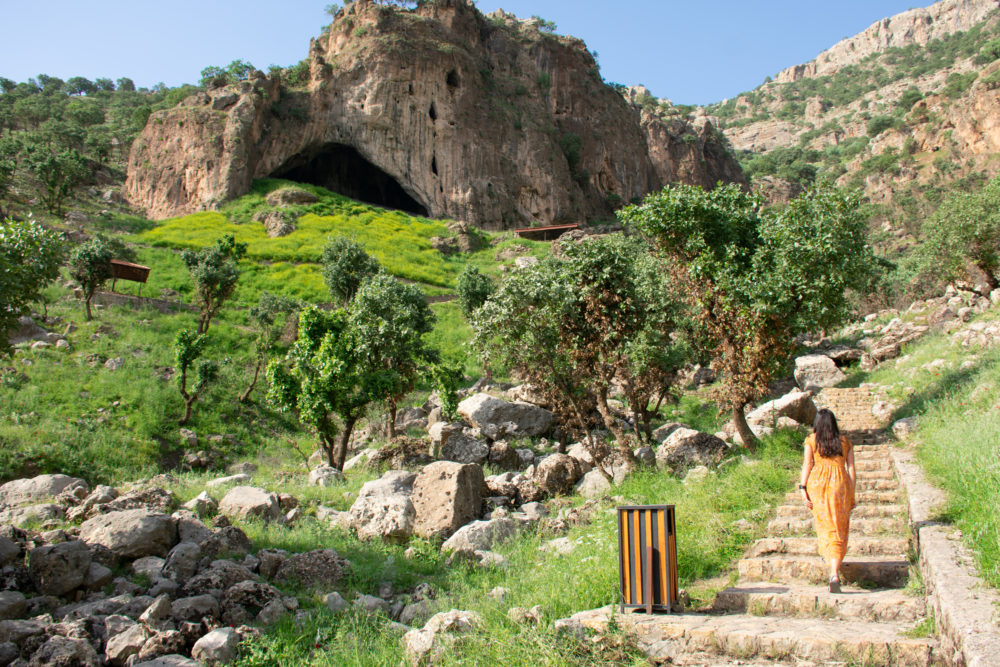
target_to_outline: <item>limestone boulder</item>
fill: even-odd
[[[778,421],[779,417],[786,417],[804,425],[812,425],[817,413],[817,408],[812,399],[812,393],[808,391],[792,391],[777,399],[764,403],[745,416],[749,425],[759,425],[770,426]]]
[[[241,582],[255,579],[254,574],[244,566],[229,560],[220,559],[212,562],[209,567],[202,570],[182,585],[182,594],[191,597],[206,594],[215,594],[219,596],[228,589]]]
[[[0,505],[12,506],[35,503],[47,499],[54,498],[67,489],[77,487],[89,492],[89,487],[84,480],[60,474],[46,474],[27,479],[19,479],[8,482],[0,486]]]
[[[232,519],[255,519],[267,522],[281,519],[283,514],[278,496],[259,487],[239,486],[230,490],[223,498],[219,505],[219,512]]]
[[[325,487],[340,485],[344,483],[345,479],[343,472],[331,466],[324,465],[313,469],[309,475],[309,482],[311,485]]]
[[[462,401],[457,408],[459,414],[476,427],[483,428],[489,425],[497,425],[509,422],[515,425],[517,435],[521,436],[534,437],[546,435],[552,428],[554,416],[550,411],[529,403],[509,402],[485,393],[477,393]]]
[[[143,624],[125,621],[117,633],[108,636],[105,651],[105,657],[108,664],[116,667],[126,665],[129,658],[134,655],[138,655],[147,641],[154,633]]]
[[[584,475],[575,486],[576,493],[586,498],[600,497],[606,495],[611,488],[611,482],[600,470],[594,469]]]
[[[673,432],[659,447],[656,454],[657,466],[677,470],[699,465],[714,466],[721,462],[727,450],[727,446],[725,442],[714,435],[687,428],[682,428]]]
[[[415,512],[411,499],[416,474],[405,471],[387,471],[380,479],[371,481],[362,486],[358,496],[350,510],[351,524],[361,539],[384,539],[392,541],[401,541],[406,539],[412,534],[415,518]]]
[[[92,556],[90,549],[83,541],[75,540],[66,542],[39,547],[31,550],[28,555],[29,563],[29,573],[36,589],[44,595],[63,596],[84,584],[91,566]]]
[[[900,419],[893,423],[892,428],[893,434],[900,440],[907,440],[916,431],[917,425],[917,417],[908,417],[906,418]]]
[[[100,667],[102,662],[92,645],[85,639],[70,638],[57,635],[48,639],[31,657],[27,663],[28,667]]]
[[[99,514],[83,523],[80,530],[80,539],[90,545],[96,545],[106,548],[118,557],[133,559],[145,556],[166,556],[178,540],[177,526],[171,516],[142,509],[135,509]]]
[[[477,517],[480,509],[484,479],[482,468],[474,463],[463,464],[449,461],[439,461],[424,467],[415,479],[412,498],[415,515],[414,533],[424,537],[439,536],[447,538],[462,526]]]
[[[800,388],[806,391],[818,391],[824,388],[834,386],[846,379],[846,375],[839,369],[834,361],[825,355],[813,354],[796,358],[794,376],[796,381]]]
[[[26,612],[28,608],[27,601],[23,593],[16,591],[0,591],[0,621],[21,618]]]
[[[441,459],[458,463],[464,463],[481,465],[488,459],[490,452],[490,446],[484,441],[463,433],[456,433],[449,436],[443,443],[440,450]]]
[[[175,599],[171,604],[171,618],[176,622],[200,622],[203,618],[214,619],[219,616],[220,609],[218,601],[214,596],[206,594]]]
[[[236,655],[236,649],[239,643],[239,637],[234,628],[225,627],[213,630],[198,640],[192,648],[192,658],[211,664],[224,664],[233,660]]]
[[[329,589],[337,584],[350,567],[350,563],[333,549],[318,549],[312,551],[290,555],[282,559],[276,570],[273,579],[278,582],[293,583],[310,588],[320,587]]]
[[[542,492],[551,496],[572,493],[575,483],[584,475],[583,466],[577,459],[565,454],[557,454],[548,455],[537,465],[532,479]]]
[[[422,629],[414,629],[405,634],[402,641],[405,648],[406,658],[411,665],[434,664],[453,647],[457,636],[471,632],[482,623],[481,617],[476,612],[468,611],[453,610],[439,613],[429,619]]]
[[[510,518],[498,518],[482,521],[475,521],[465,525],[454,533],[442,546],[442,551],[472,555],[477,551],[489,551],[494,546],[513,536],[516,531],[516,523]]]

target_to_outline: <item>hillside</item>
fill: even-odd
[[[861,187],[877,208],[876,224],[895,237],[894,246],[910,244],[922,220],[935,209],[946,189],[976,187],[1000,170],[1000,32],[996,2],[980,0],[950,0],[882,20],[860,35],[842,41],[810,63],[789,68],[756,89],[706,108],[739,153],[746,173],[779,200],[818,179],[835,179],[838,185]]]

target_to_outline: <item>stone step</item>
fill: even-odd
[[[875,479],[867,478],[863,476],[859,476],[856,483],[855,491],[888,490],[898,490],[899,486],[898,480],[894,477],[890,479]]]
[[[905,622],[914,623],[926,616],[926,602],[923,596],[910,595],[899,589],[870,590],[844,585],[841,594],[830,593],[827,587],[742,583],[718,592],[712,607],[714,611],[730,613],[747,613],[757,616],[807,616],[876,622]]]
[[[889,471],[894,473],[894,469],[890,458],[888,456],[883,458],[870,458],[860,459],[856,457],[855,462],[856,470],[859,474],[863,473],[883,471]]]
[[[817,584],[826,584],[830,572],[827,564],[821,557],[790,554],[774,554],[766,556],[741,559],[738,563],[738,571],[742,581],[761,581],[781,583],[807,582]],[[867,556],[858,558],[846,558],[842,566],[841,577],[844,582],[889,588],[898,588],[904,586],[909,576],[910,563],[906,558],[889,556]]]
[[[863,491],[856,489],[855,496],[855,500],[858,505],[867,504],[871,505],[876,504],[891,504],[900,503],[901,497],[899,490]],[[802,503],[800,492],[794,491],[786,493],[785,502],[789,504]]]
[[[905,533],[905,524],[902,518],[878,517],[874,518],[862,518],[850,521],[849,539],[862,536],[875,536],[893,534],[897,536]],[[815,536],[812,518],[775,518],[767,524],[767,532],[769,536],[777,537],[790,536]]]
[[[851,519],[855,519],[879,517],[905,517],[907,509],[903,506],[898,504],[866,504],[856,504],[851,513]],[[800,499],[800,503],[796,504],[781,505],[776,508],[776,518],[811,518],[812,513]]]
[[[640,613],[620,614],[608,607],[584,612],[556,622],[556,628],[584,628],[604,633],[613,619],[616,625],[632,636],[651,661],[682,664],[686,656],[700,652],[728,656],[740,662],[764,658],[780,661],[808,661],[814,664],[852,664],[927,667],[933,664],[937,642],[931,639],[905,637],[902,633],[914,625],[909,623],[878,623],[812,618],[761,617],[744,614],[717,615],[688,613],[682,614],[648,615]]]
[[[757,540],[747,551],[746,557],[759,557],[771,554],[789,554],[813,556],[818,554],[817,544],[818,540],[814,537],[770,537]],[[849,539],[847,558],[874,556],[890,556],[905,559],[909,549],[909,543],[907,539],[902,537],[885,537],[881,538],[863,537]]]

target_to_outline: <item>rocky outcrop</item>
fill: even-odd
[[[739,168],[708,120],[667,120],[629,101],[602,80],[596,63],[581,40],[541,32],[535,23],[520,21],[504,12],[485,17],[468,0],[439,0],[411,10],[360,0],[340,11],[328,30],[310,44],[308,80],[295,83],[257,73],[237,84],[192,95],[175,108],[154,113],[130,151],[125,196],[152,217],[161,218],[217,208],[221,203],[248,192],[253,179],[274,176],[315,183],[361,200],[434,217],[450,217],[491,229],[591,219],[611,214],[613,204],[642,196],[676,180],[712,187],[718,179],[743,180]]]

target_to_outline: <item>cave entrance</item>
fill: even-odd
[[[287,160],[271,175],[275,178],[280,178],[317,185],[351,198],[386,208],[399,210],[415,215],[428,216],[427,208],[406,191],[398,181],[363,157],[355,148],[342,144],[331,143],[307,149]]]

